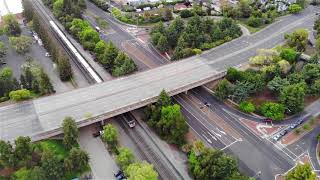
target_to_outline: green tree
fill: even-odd
[[[21,54],[25,54],[25,53],[29,52],[30,49],[32,44],[32,40],[31,37],[26,36],[22,35],[18,37],[10,37],[9,40],[11,46],[15,49],[17,53]]]
[[[286,175],[285,179],[288,180],[316,180],[316,174],[313,172],[311,167],[310,164],[306,164],[302,165],[300,164],[297,166],[291,171]]]
[[[126,170],[126,169],[129,165],[133,163],[134,159],[134,155],[130,149],[126,148],[120,148],[119,151],[119,153],[116,157],[116,161],[118,165],[119,165],[122,170]]]
[[[233,83],[233,82],[240,81],[242,80],[242,76],[241,72],[236,69],[237,68],[230,67],[229,69],[228,67],[226,78],[227,80]]]
[[[315,80],[320,79],[320,65],[318,64],[307,64],[303,67],[302,71],[302,75],[307,84],[312,84]]]
[[[171,98],[168,93],[164,90],[162,90],[159,95],[158,99],[156,103],[156,106],[161,109],[162,107],[166,107],[172,104],[172,102]]]
[[[0,42],[0,63],[1,61],[4,57],[5,57],[7,53],[7,49],[3,42]]]
[[[286,48],[282,49],[280,53],[280,57],[286,60],[291,64],[295,63],[299,54],[293,49],[291,48]]]
[[[63,139],[63,143],[67,149],[71,149],[73,147],[77,146],[77,140],[79,133],[75,120],[71,117],[67,117],[63,120],[62,127],[63,132],[64,136]]]
[[[20,162],[21,163],[25,165],[27,160],[30,160],[33,152],[33,150],[30,137],[24,137],[20,136],[13,142],[15,143],[14,154],[15,156]]]
[[[316,79],[312,85],[311,85],[310,89],[310,93],[316,95],[318,95],[319,97],[320,93],[320,79],[317,80]]]
[[[288,8],[289,12],[293,14],[295,14],[299,13],[302,9],[302,7],[300,5],[296,4],[291,4]]]
[[[270,118],[274,120],[282,120],[284,117],[285,108],[284,105],[276,103],[270,102],[266,102],[262,104],[260,108],[260,112],[266,117]]]
[[[63,165],[58,159],[51,151],[47,150],[42,153],[41,162],[41,170],[44,172],[46,179],[50,180],[54,180],[61,179],[63,175]]]
[[[288,80],[290,84],[295,84],[299,83],[304,82],[304,79],[301,73],[295,73],[297,72],[293,73],[292,73],[287,76],[287,80]]]
[[[172,106],[162,107],[161,112],[161,117],[160,121],[156,124],[156,130],[160,135],[162,137],[170,143],[180,146],[182,146],[185,142],[185,135],[188,131],[188,126],[181,112],[180,107],[180,106],[176,104]]]
[[[149,164],[146,162],[138,162],[130,164],[127,168],[126,167],[125,173],[128,178],[134,180],[157,180],[158,178],[158,173],[153,169],[153,165]]]
[[[169,47],[168,41],[166,37],[163,35],[161,35],[158,40],[157,45],[158,46],[156,46],[159,51],[164,52],[168,51]]]
[[[215,90],[215,96],[216,96],[221,100],[223,100],[227,98],[232,92],[232,88],[229,82],[227,81],[229,80],[223,79],[224,80],[220,81]]]
[[[102,57],[102,59],[100,59],[101,64],[106,68],[110,68],[113,67],[114,61],[118,55],[119,51],[114,45],[111,41],[107,43],[104,53]]]
[[[115,60],[114,61],[114,65],[112,69],[112,75],[117,77],[118,76],[119,76],[131,73],[136,70],[136,66],[132,59],[128,57],[125,53],[121,52],[119,52]]]
[[[181,18],[177,17],[169,26],[166,32],[167,39],[170,47],[173,48],[177,45],[177,42],[180,36],[184,29],[184,22]]]
[[[241,13],[241,15],[243,18],[247,18],[250,17],[251,13],[250,2],[247,0],[240,0],[239,3],[239,9]]]
[[[252,27],[258,27],[262,25],[263,23],[263,19],[259,17],[257,17],[251,16],[248,20],[247,24]]]
[[[8,36],[19,36],[21,34],[21,30],[19,25],[16,19],[15,15],[11,14],[9,14],[4,16],[3,16],[4,30]]]
[[[14,149],[10,143],[11,142],[6,142],[2,140],[0,140],[0,164],[4,166],[5,167],[14,167],[16,166],[18,161],[14,154]]]
[[[240,173],[237,166],[237,161],[232,157],[226,154],[222,151],[205,148],[197,157],[195,153],[193,150],[189,156],[189,160],[188,167],[189,165],[189,170],[191,174],[195,180],[206,180],[217,179],[224,180],[237,179],[242,180],[240,179],[245,179]]]
[[[26,180],[41,180],[45,179],[45,172],[38,166],[33,167],[31,170],[30,170]]]
[[[84,172],[88,166],[89,161],[89,157],[88,153],[82,150],[75,147],[73,147],[70,151],[68,156],[65,160],[64,158],[64,166],[67,167],[65,168],[71,172]]]
[[[238,103],[245,100],[247,97],[248,99],[248,97],[251,92],[253,88],[253,85],[248,82],[244,81],[243,82],[237,81],[234,88],[233,87],[233,92],[231,96],[231,99]]]
[[[55,0],[53,4],[53,12],[54,16],[59,17],[61,17],[63,13],[63,6],[64,0]]]
[[[106,45],[105,41],[101,40],[95,45],[95,47],[94,52],[99,60],[100,59],[101,59],[105,50],[107,45]]]
[[[279,76],[277,76],[272,79],[272,80],[268,82],[267,86],[269,90],[273,92],[274,94],[278,95],[282,89],[290,84],[288,80],[286,78],[282,78]]]
[[[59,57],[57,62],[59,74],[61,80],[64,81],[69,81],[72,77],[73,72],[71,66],[71,65],[68,59],[61,57]]]
[[[239,104],[239,109],[244,112],[249,113],[253,112],[255,111],[255,107],[253,103],[246,101],[244,101]]]
[[[300,112],[304,109],[304,100],[306,92],[305,84],[304,83],[300,83],[298,84],[293,84],[285,87],[281,90],[280,95],[280,100],[282,104],[284,104],[289,112],[289,113],[294,114]]]
[[[308,31],[305,29],[298,29],[296,30],[290,34],[286,34],[285,37],[287,43],[291,48],[295,48],[297,51],[301,52],[305,51],[306,45],[307,45]]]
[[[40,71],[40,80],[39,84],[40,92],[42,95],[54,93],[55,91],[48,76],[44,71],[42,68]]]
[[[102,140],[108,143],[108,145],[115,146],[117,143],[118,134],[118,130],[111,124],[108,124],[103,127],[103,129]]]
[[[26,100],[32,98],[31,92],[29,90],[25,89],[23,89],[19,90],[11,91],[9,94],[10,99],[14,101],[19,101]]]

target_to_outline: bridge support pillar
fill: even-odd
[[[103,127],[105,123],[103,119],[101,122],[100,120],[100,123]]]

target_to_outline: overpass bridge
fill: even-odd
[[[113,80],[68,92],[11,105],[0,107],[0,139],[11,140],[18,136],[31,136],[33,140],[38,140],[50,137],[61,133],[61,125],[63,120],[67,115],[75,118],[79,127],[85,126],[144,106],[150,103],[155,102],[159,93],[164,89],[172,96],[207,83],[223,76],[224,72],[227,67],[239,65],[247,62],[248,58],[254,55],[257,49],[264,48],[271,48],[284,41],[283,37],[285,33],[290,32],[297,28],[312,28],[315,17],[314,12],[318,9],[310,7],[299,15],[287,16],[263,30],[251,36],[244,36],[206,52],[201,55],[175,62],[156,68]]]

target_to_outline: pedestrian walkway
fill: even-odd
[[[311,115],[315,117],[319,115],[320,113],[320,109],[319,111],[320,107],[320,99],[317,100],[305,108],[305,111]]]
[[[94,138],[91,134],[95,132],[95,125],[91,125],[80,129],[79,142],[81,149],[85,150],[89,154],[90,160],[89,164],[91,168],[91,170],[93,174],[93,179],[98,180],[103,180],[114,179],[114,172],[115,174],[117,170],[118,172],[118,167],[115,162],[114,160],[106,149],[103,142],[102,142],[100,138]]]

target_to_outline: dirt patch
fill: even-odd
[[[304,106],[306,107],[316,101],[319,97],[317,96],[307,96],[305,99]]]
[[[308,44],[304,53],[311,56],[316,53],[316,48],[313,47]]]

